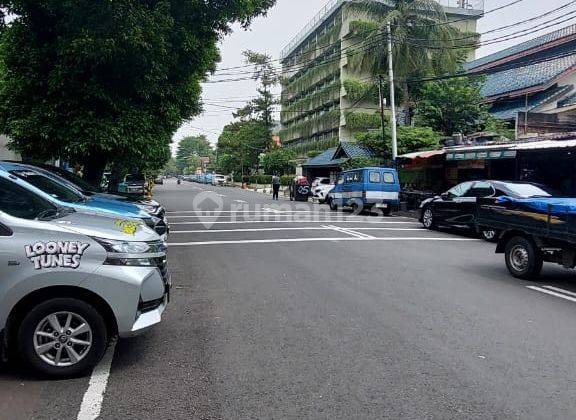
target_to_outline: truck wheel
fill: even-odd
[[[533,242],[523,237],[514,237],[506,244],[505,254],[506,264],[509,271],[514,277],[522,279],[533,279],[538,277],[541,271],[543,264],[543,260],[538,249],[534,246]]]
[[[480,231],[480,235],[482,239],[488,242],[497,242],[499,237],[499,232],[495,230],[489,229],[483,229]]]
[[[384,208],[382,209],[383,215],[384,217],[388,217],[390,216],[392,211],[391,207],[386,207],[388,208]]]
[[[108,342],[106,325],[103,318],[94,307],[83,301],[70,298],[55,298],[43,302],[32,308],[23,320],[18,331],[17,339],[21,358],[35,370],[42,374],[57,378],[81,376],[88,373],[94,368],[104,355]]]
[[[423,226],[427,229],[434,229],[435,227],[435,218],[432,209],[428,206],[424,211],[422,218],[422,222]]]

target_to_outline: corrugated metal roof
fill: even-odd
[[[372,158],[376,156],[372,150],[365,146],[351,142],[341,142],[338,147],[329,149],[317,156],[309,159],[302,165],[303,167],[334,166],[338,166],[353,158],[357,158],[361,157]]]
[[[465,69],[469,70],[503,59],[507,57],[521,53],[565,37],[576,34],[576,25],[572,25],[556,31],[535,38],[503,50],[497,52],[470,62],[465,65]]]
[[[558,108],[566,107],[574,105],[576,105],[576,93],[573,93],[575,94],[570,95],[558,102]]]
[[[376,157],[373,151],[367,147],[364,146],[357,143],[349,142],[341,142],[340,146],[348,158],[357,158],[361,157],[370,158]]]
[[[521,143],[516,145],[515,148],[517,150],[532,150],[553,149],[568,148],[572,148],[576,147],[576,139],[571,140],[551,140],[539,141],[528,143]]]
[[[489,112],[496,118],[502,120],[511,120],[515,119],[518,113],[526,110],[525,97],[520,97],[511,101],[501,102],[494,105]],[[569,85],[565,86],[556,86],[545,91],[541,92],[529,97],[528,106],[528,111],[531,111],[571,91],[573,87]]]
[[[491,97],[498,96],[503,94],[550,83],[558,76],[572,67],[576,66],[576,54],[571,56],[558,58],[553,60],[527,65],[488,75],[480,93],[485,97]]]
[[[419,158],[423,159],[447,153],[444,151],[446,150],[434,150],[430,151],[427,151],[415,152],[402,155],[398,156],[400,158],[410,159],[414,159]]]
[[[337,149],[336,147],[329,149],[314,157],[307,160],[302,166],[322,166],[327,164],[331,162]]]

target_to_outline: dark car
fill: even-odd
[[[547,187],[537,184],[525,182],[481,180],[461,183],[441,195],[423,201],[420,207],[420,221],[426,229],[432,229],[439,227],[451,227],[475,229],[476,213],[476,202],[478,198],[507,196],[515,198],[546,197],[553,196],[553,192]],[[499,232],[491,229],[483,229],[479,232],[483,239],[490,241],[498,240]]]

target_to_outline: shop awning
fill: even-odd
[[[444,150],[434,150],[430,151],[426,151],[416,152],[406,154],[399,156],[399,158],[410,159],[426,159],[435,156],[442,155],[446,154]]]

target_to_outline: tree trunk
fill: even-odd
[[[103,154],[95,153],[94,154],[90,154],[85,158],[83,160],[84,171],[83,172],[83,178],[88,182],[96,186],[100,186],[102,179],[108,160]]]
[[[409,86],[407,82],[403,82],[403,104],[405,115],[405,125],[407,126],[411,126],[412,124],[412,114],[411,103],[410,90]]]

